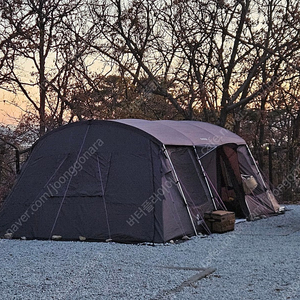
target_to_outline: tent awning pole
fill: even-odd
[[[248,152],[250,156],[253,161],[254,164],[259,176],[260,176],[261,181],[262,180],[263,185],[267,191],[268,189],[262,176],[260,171],[254,158],[247,144],[246,143],[246,147]]]
[[[270,191],[271,190],[267,187],[265,182],[260,171],[256,162],[247,144],[246,143],[246,147],[249,154],[253,161],[260,178],[264,187],[266,191]],[[267,197],[271,204],[272,204],[274,212],[275,211],[276,211],[273,205],[273,204],[272,200],[271,200],[268,192],[266,192]]]
[[[214,147],[213,147],[208,151],[199,158],[201,159],[213,151],[218,147],[216,146]]]
[[[193,228],[195,235],[198,235],[197,231],[194,224],[190,210],[188,206],[187,200],[184,193],[180,182],[173,164],[168,152],[165,145],[163,143],[163,151],[167,158],[169,162],[172,169],[172,171],[176,184],[181,195],[186,206],[187,211]]]
[[[197,152],[197,150],[195,146],[195,144],[193,147],[196,157],[201,169],[202,173],[204,177],[205,182],[209,191],[210,196],[213,203],[213,205],[215,209],[216,211],[217,209],[217,205],[216,207],[215,199],[212,192],[211,188],[206,175],[206,171],[205,171],[200,158]]]

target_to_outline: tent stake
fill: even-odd
[[[195,227],[195,225],[192,218],[190,210],[188,206],[187,200],[185,196],[182,188],[178,177],[175,169],[168,152],[164,144],[163,145],[163,151],[167,158],[169,162],[172,169],[172,172],[176,183],[179,191],[181,195],[186,206],[189,217],[191,221],[194,232],[196,236],[198,235],[197,231]]]
[[[204,177],[207,187],[209,191],[210,196],[213,203],[213,205],[215,209],[216,211],[217,209],[217,205],[216,207],[215,199],[214,197],[211,189],[206,175],[206,171],[205,171],[199,156],[196,149],[195,145],[194,144],[193,148],[198,162],[201,168],[202,173]]]

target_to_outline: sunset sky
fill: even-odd
[[[17,122],[17,117],[18,119],[21,115],[23,111],[19,108],[10,103],[15,99],[15,96],[10,94],[10,93],[4,91],[0,91],[0,123],[6,125],[15,125]]]

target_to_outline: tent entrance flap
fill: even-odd
[[[272,214],[277,213],[280,207],[270,189],[264,179],[262,173],[261,173],[249,148],[247,145],[240,145],[237,149],[239,159],[240,169],[242,173],[253,177],[257,183],[256,189],[253,189],[249,195],[246,195],[245,201],[249,208],[249,218],[254,219],[263,215],[268,215]]]
[[[163,150],[169,162],[172,169],[172,172],[177,186],[184,202],[186,206],[187,211],[192,224],[195,235],[197,235],[198,234],[193,221],[190,210],[188,205],[187,200],[184,193],[178,177],[175,169],[170,156],[167,149],[166,148],[164,144],[163,146]]]
[[[168,155],[172,161],[172,164],[175,171],[180,184],[181,189],[187,203],[194,224],[198,232],[201,231],[207,231],[204,222],[204,216],[205,212],[210,212],[214,210],[214,206],[211,195],[208,188],[207,184],[205,181],[204,175],[196,156],[193,147],[167,146]]]
[[[221,196],[224,203],[228,210],[235,212],[236,216],[241,217],[245,217],[249,215],[249,211],[247,206],[245,202],[245,194],[243,190],[242,180],[239,167],[238,156],[234,145],[224,145],[218,148],[218,164],[219,184],[221,191]]]
[[[210,187],[210,185],[208,181],[207,175],[204,169],[200,158],[198,154],[197,150],[195,146],[193,146],[194,151],[198,162],[201,168],[202,174],[203,172],[204,179],[206,183],[207,187],[208,188],[211,199],[214,206],[214,209],[217,210],[217,205],[216,207],[215,199],[213,195],[212,191]]]

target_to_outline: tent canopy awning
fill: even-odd
[[[204,122],[194,121],[183,121],[163,120],[153,121],[138,119],[121,119],[117,120],[110,120],[113,121],[128,125],[139,129],[149,134],[154,137],[162,143],[166,145],[183,146],[209,146],[211,147],[231,143],[239,145],[247,144],[242,138],[228,130],[224,128]]]

